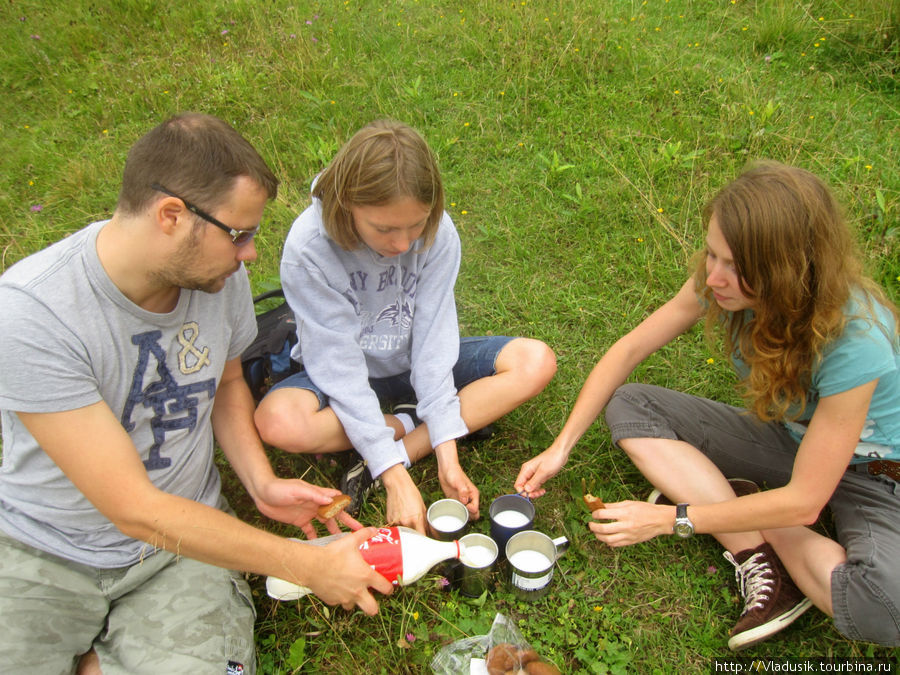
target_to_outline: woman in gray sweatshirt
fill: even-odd
[[[502,336],[460,338],[453,292],[460,264],[460,240],[452,220],[444,210],[443,190],[436,160],[418,132],[401,123],[377,120],[356,133],[312,184],[312,203],[294,222],[286,241],[281,266],[281,279],[287,300],[296,315],[298,342],[291,355],[304,369],[274,386],[256,411],[256,422],[264,441],[290,452],[325,453],[354,449],[362,456],[341,487],[354,498],[350,513],[357,512],[364,489],[379,477],[387,491],[386,520],[425,532],[425,504],[406,468],[433,451],[437,458],[439,479],[445,495],[465,503],[473,519],[478,517],[480,492],[460,467],[456,440],[487,425],[542,391],[557,370],[553,351],[540,340]],[[381,405],[404,403],[386,414]]]

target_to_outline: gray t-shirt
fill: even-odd
[[[36,442],[14,412],[54,412],[70,410],[105,401],[131,437],[152,482],[163,491],[216,507],[221,483],[215,466],[210,418],[216,389],[226,361],[238,357],[254,338],[256,327],[249,282],[243,268],[229,278],[220,293],[182,290],[175,310],[161,315],[145,311],[127,299],[109,279],[96,254],[96,237],[106,222],[98,222],[15,264],[0,277],[0,304],[4,318],[0,339],[0,406],[2,410],[3,460],[0,469],[0,530],[36,548],[84,564],[102,568],[127,566],[152,552],[147,544],[124,535],[84,497]],[[115,476],[101,476],[98,480],[115,480]]]

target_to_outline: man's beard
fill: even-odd
[[[211,293],[219,292],[224,288],[226,275],[224,271],[214,276],[203,275],[195,270],[202,257],[202,250],[198,234],[202,228],[195,228],[188,239],[184,242],[163,267],[150,273],[151,282],[161,287],[174,287]]]

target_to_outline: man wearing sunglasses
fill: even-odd
[[[326,547],[309,547],[238,521],[222,497],[213,452],[215,439],[263,515],[300,527],[310,537],[318,506],[329,503],[338,491],[275,477],[253,424],[253,401],[241,374],[240,355],[255,337],[256,326],[248,280],[242,265],[257,258],[254,242],[266,203],[276,195],[278,181],[252,146],[226,123],[208,115],[184,114],[164,122],[136,142],[127,158],[118,203],[111,219],[93,224],[10,267],[0,279],[4,326],[0,334],[0,404],[3,432],[0,478],[0,615],[6,618],[0,641],[3,669],[18,673],[78,672],[177,673],[195,672],[254,673],[254,610],[242,572],[277,576],[310,587],[325,603],[378,612],[371,588],[389,594],[392,586],[361,559],[357,546],[374,532],[344,514],[338,519],[357,532]],[[339,525],[332,518],[325,525],[334,533]]]

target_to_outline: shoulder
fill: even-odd
[[[860,290],[853,295],[844,308],[845,324],[841,334],[835,338],[835,343],[865,341],[895,346],[898,338],[896,320],[892,311],[872,296]]]
[[[661,307],[668,308],[671,313],[679,315],[685,321],[695,323],[700,320],[709,308],[709,303],[707,299],[697,287],[693,277],[689,277],[682,285],[673,297]]]
[[[38,288],[55,275],[73,273],[69,262],[75,257],[81,255],[86,241],[96,234],[104,223],[99,222],[82,229],[32,254],[12,265],[0,278],[0,286],[27,288]]]
[[[827,344],[814,374],[814,381],[818,381],[822,390],[830,390],[840,383],[866,382],[897,370],[900,351],[892,313],[877,302],[859,301],[858,297],[850,301],[845,309],[846,322],[841,333]]]
[[[312,203],[297,216],[291,225],[288,237],[300,239],[314,235],[321,231],[322,222],[321,206],[319,200],[313,199]]]
[[[456,226],[449,214],[445,211],[444,211],[440,220],[438,230],[438,234],[443,233],[445,236],[458,237]]]
[[[321,213],[321,207],[319,201],[314,199],[311,205],[299,214],[292,224],[285,241],[284,254],[286,258],[298,258],[300,255],[314,253],[318,250],[324,250],[330,247],[333,243],[325,231]]]
[[[456,226],[446,210],[443,214],[436,232],[433,247],[438,249],[455,248],[460,248],[460,238]]]
[[[95,223],[15,263],[0,278],[0,294],[6,322],[20,321],[31,324],[39,317],[43,322],[55,317],[58,321],[73,310],[87,311],[87,307],[76,308],[72,298],[81,296],[85,286],[89,286],[89,263],[84,257],[86,242],[90,242],[103,223]]]
[[[347,275],[347,268],[365,267],[358,251],[344,251],[326,234],[317,200],[314,200],[312,205],[299,215],[293,224],[285,242],[280,264],[281,283],[287,291],[293,286],[309,284],[314,279],[318,282],[337,287],[342,286]],[[298,291],[309,293],[311,289],[298,287]]]

